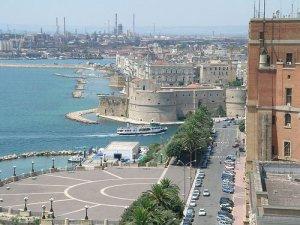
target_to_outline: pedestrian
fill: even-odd
[[[221,165],[222,163],[221,159],[220,161],[219,161]]]

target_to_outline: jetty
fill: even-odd
[[[95,109],[90,109],[81,111],[71,112],[66,114],[65,117],[71,120],[82,123],[87,124],[99,124],[99,122],[97,121],[91,120],[84,117],[85,115],[92,114],[96,114],[97,110],[97,108],[93,108]]]

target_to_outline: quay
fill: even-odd
[[[6,64],[0,63],[0,67],[17,68],[62,68],[79,69],[90,69],[90,67],[85,65],[81,65],[63,64]]]
[[[85,115],[92,114],[97,112],[97,109],[95,108],[93,109],[91,109],[79,111],[67,113],[65,116],[67,118],[74,121],[86,124],[98,124],[99,122],[88,119],[83,116]]]
[[[151,122],[141,121],[140,121],[132,119],[125,117],[113,116],[109,116],[98,114],[97,115],[97,116],[105,119],[116,121],[120,122],[133,124],[140,125],[149,125],[150,123]],[[161,125],[179,125],[184,123],[184,121],[172,121],[168,122],[160,122]]]

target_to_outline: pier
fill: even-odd
[[[95,121],[85,118],[84,115],[92,114],[97,112],[97,108],[93,108],[95,109],[91,109],[80,111],[72,112],[65,115],[65,117],[71,120],[82,123],[87,124],[99,124],[99,122],[97,121]]]

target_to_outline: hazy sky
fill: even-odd
[[[114,18],[114,13],[118,12],[120,21],[126,26],[131,26],[132,22],[132,14],[136,13],[136,26],[152,26],[154,22],[159,26],[194,26],[247,25],[249,19],[253,14],[253,4],[254,0],[1,0],[0,5],[0,24],[19,24],[44,26],[55,25],[55,17],[61,17],[66,16],[68,24],[74,26],[95,26],[104,27],[109,19],[112,25]],[[269,12],[282,8],[287,14],[293,2],[296,10],[299,0],[266,0]]]

